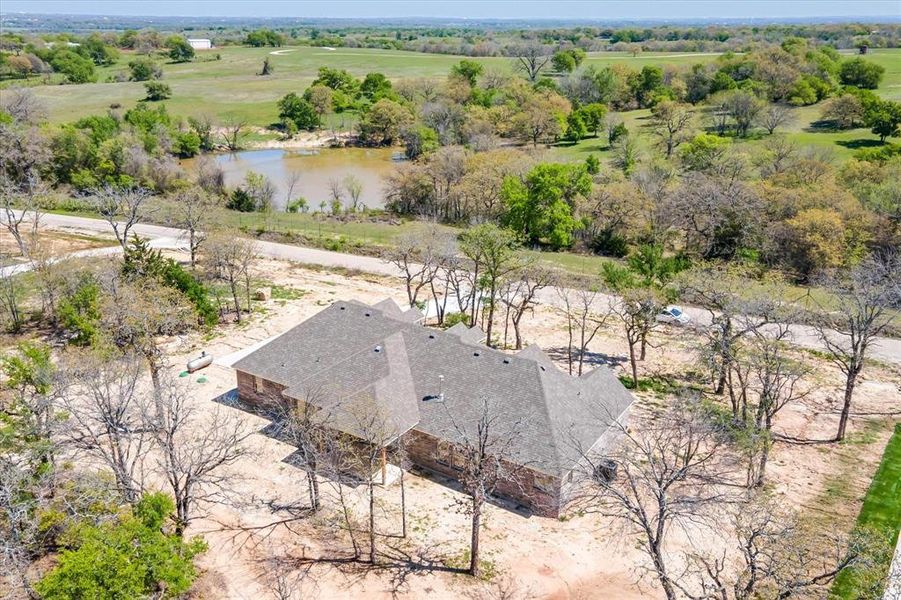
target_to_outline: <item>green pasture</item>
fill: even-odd
[[[176,64],[161,60],[164,82],[172,87],[173,97],[165,103],[172,114],[186,116],[207,113],[219,118],[231,116],[248,120],[252,125],[265,126],[275,121],[277,116],[275,101],[290,91],[301,92],[314,80],[319,66],[346,69],[359,77],[376,70],[396,81],[406,78],[440,78],[446,75],[453,64],[466,57],[450,55],[369,49],[295,47],[273,48],[229,47],[199,52],[193,62]],[[99,69],[99,83],[76,85],[35,85],[34,92],[48,104],[51,122],[66,122],[86,115],[103,113],[114,103],[128,108],[144,96],[144,85],[139,82],[105,82],[111,78],[129,73],[127,65],[134,55],[123,53],[116,65]],[[641,53],[635,56],[625,53],[593,53],[586,59],[586,63],[597,65],[624,64],[638,68],[647,64],[687,64],[715,60],[716,54],[691,54]],[[514,67],[510,58],[475,58],[489,69],[508,72]],[[266,57],[275,71],[265,78],[258,74]]]

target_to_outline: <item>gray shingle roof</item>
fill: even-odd
[[[608,430],[610,422],[627,410],[633,398],[608,368],[602,366],[579,378],[562,373],[536,345],[512,355],[474,344],[484,334],[458,326],[442,332],[416,324],[392,302],[369,306],[353,301],[335,303],[237,362],[234,368],[287,386],[286,395],[299,398],[317,396],[316,404],[333,412],[337,428],[356,435],[355,418],[360,412],[361,397],[377,405],[396,435],[413,428],[451,442],[458,441],[461,429],[471,432],[481,416],[483,401],[489,401],[498,431],[517,428],[519,433],[511,458],[541,472],[561,476],[570,471],[580,457],[580,450],[587,450]]]

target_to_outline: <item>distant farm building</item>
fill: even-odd
[[[197,50],[201,50],[210,49],[213,47],[212,43],[210,39],[202,38],[190,38],[186,40],[193,49]]]

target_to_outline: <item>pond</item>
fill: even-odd
[[[332,198],[332,184],[336,183],[341,186],[345,207],[351,203],[349,195],[344,188],[348,176],[354,176],[361,186],[360,203],[371,208],[384,207],[383,189],[385,176],[393,172],[396,164],[392,157],[398,151],[387,148],[323,148],[290,150],[284,149],[270,149],[242,151],[235,153],[214,155],[215,162],[224,170],[226,184],[231,187],[240,184],[249,171],[262,174],[269,178],[277,189],[273,202],[276,209],[283,210],[288,200],[305,197],[311,210],[317,210],[323,201],[329,203]],[[196,159],[187,159],[181,163],[188,170],[192,169]]]

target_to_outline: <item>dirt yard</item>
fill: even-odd
[[[555,520],[524,515],[508,507],[493,504],[487,508],[482,547],[495,575],[489,583],[475,582],[447,567],[460,563],[468,544],[468,517],[459,510],[463,494],[441,477],[407,474],[408,538],[385,538],[382,549],[394,558],[390,566],[367,569],[347,562],[351,542],[333,519],[335,489],[324,483],[326,509],[318,516],[286,528],[245,530],[266,525],[285,515],[273,515],[266,503],[306,498],[305,474],[285,461],[293,448],[261,434],[253,436],[254,453],[236,466],[243,478],[233,491],[233,505],[214,505],[208,517],[192,525],[192,533],[203,534],[211,546],[200,562],[205,572],[197,587],[197,597],[245,599],[271,597],[277,580],[288,583],[300,598],[458,598],[462,597],[582,599],[605,598],[653,598],[662,596],[650,577],[639,581],[645,561],[635,544],[617,525],[594,515]],[[897,367],[873,364],[865,371],[851,427],[852,438],[844,444],[775,445],[769,475],[774,492],[826,527],[850,529],[864,493],[890,433],[888,411],[896,410],[901,376]],[[194,336],[169,342],[172,372],[182,371],[185,362],[203,350],[217,358],[213,366],[184,380],[202,406],[235,387],[235,374],[228,365],[244,350],[292,327],[337,299],[371,303],[389,296],[402,304],[405,296],[400,282],[374,276],[319,271],[276,261],[261,261],[257,267],[259,279],[275,284],[273,299],[257,304],[253,320],[227,327],[208,340]],[[777,430],[797,438],[824,439],[835,433],[840,386],[839,372],[809,352],[799,351],[799,357],[817,364],[810,396],[801,404],[787,407],[777,418]],[[674,375],[695,368],[688,331],[661,328],[641,368],[643,377],[659,372]],[[565,328],[559,310],[541,306],[523,322],[524,336],[528,344],[539,344],[564,368]],[[618,329],[611,322],[590,345],[593,358],[607,357],[625,367],[626,346]],[[399,492],[396,485],[380,491],[380,527],[384,533],[398,533]],[[664,399],[651,393],[639,395],[643,405],[660,404]],[[257,431],[267,425],[263,419],[242,412]],[[365,489],[348,490],[354,501],[362,501]],[[693,540],[703,546],[718,544],[713,538]]]
[[[98,236],[63,232],[48,230],[44,230],[39,233],[37,246],[44,257],[57,257],[80,251],[111,246],[117,243],[112,236]],[[19,249],[13,236],[5,231],[0,237],[0,266],[24,262],[25,259],[21,258]]]

